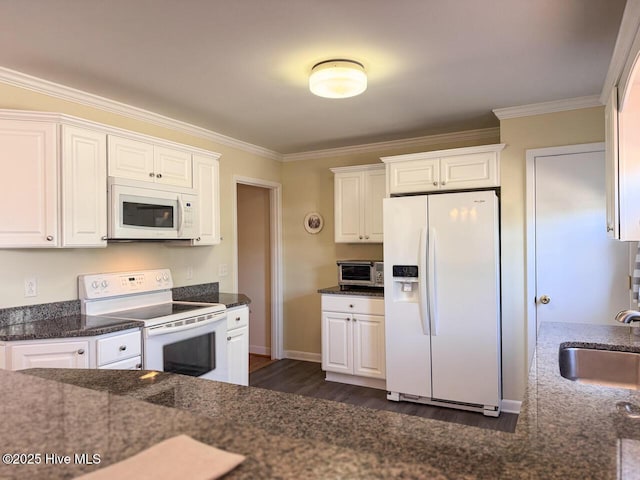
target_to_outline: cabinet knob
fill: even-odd
[[[349,304],[349,308],[353,308],[355,306],[353,304]]]
[[[438,182],[436,181],[434,181],[433,184],[434,186],[438,186]]]
[[[85,351],[84,349],[80,349],[76,352],[80,355],[82,355],[86,352]]]
[[[152,172],[150,172],[149,175],[149,177],[155,177],[155,174]]]
[[[350,317],[346,317],[346,321],[350,321],[352,319]]]
[[[445,181],[441,181],[441,185],[444,185],[442,186],[446,185],[446,182]]]
[[[359,239],[362,240],[363,238],[362,234],[361,236],[360,234]]]
[[[109,238],[105,235],[103,235],[101,238],[101,240],[105,241]]]
[[[365,239],[369,239],[370,238],[368,234],[367,236],[366,234]]]
[[[230,341],[231,339],[230,335],[229,337],[228,335],[227,340]]]
[[[241,317],[236,317],[235,320],[237,322],[241,320]]]
[[[355,322],[358,320],[354,317],[353,320]]]
[[[162,174],[161,173],[157,173],[159,174],[156,174],[156,178],[162,178]]]
[[[46,238],[47,241],[53,241],[54,237],[50,235],[49,234]]]
[[[119,348],[120,351],[125,351],[127,348],[127,346],[125,345],[121,345]]]
[[[142,368],[142,364],[141,363],[137,363],[139,364],[136,364],[136,369],[140,369]]]
[[[610,232],[614,230],[613,227],[612,227],[609,225],[607,225],[607,232]]]
[[[200,240],[201,242],[201,237],[197,237],[195,240],[199,242]]]

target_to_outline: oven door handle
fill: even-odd
[[[218,314],[211,318],[203,321],[168,327],[161,325],[163,324],[144,328],[145,332],[145,337],[150,337],[152,336],[169,334],[201,327],[226,319],[226,312],[222,315]]]

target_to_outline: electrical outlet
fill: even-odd
[[[37,280],[34,276],[29,278],[25,278],[24,283],[24,296],[27,297],[36,297],[37,295]]]
[[[186,274],[186,278],[188,279],[192,279],[193,277],[193,267],[191,266],[187,266]]]
[[[219,264],[219,276],[222,277],[227,276],[228,274],[228,265],[226,264]]]

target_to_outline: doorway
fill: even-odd
[[[243,177],[234,177],[235,195],[234,216],[235,250],[234,254],[235,290],[246,295],[251,299],[249,321],[249,347],[250,357],[257,355],[267,359],[278,359],[282,357],[282,332],[281,219],[280,184]]]
[[[574,323],[613,324],[616,311],[629,307],[629,249],[627,244],[608,238],[606,230],[605,171],[604,144],[598,143],[531,150],[527,151],[527,295],[528,337],[527,346],[530,360],[534,350],[537,328],[543,322],[565,322]]]

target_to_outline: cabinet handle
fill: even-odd
[[[227,339],[229,341],[230,341],[232,337],[228,336]]]
[[[127,348],[127,346],[125,345],[121,345],[119,348],[120,351],[125,351]]]
[[[446,185],[446,182],[444,181],[442,181],[441,184],[441,185],[445,186],[443,185]]]
[[[155,174],[152,172],[150,172],[149,175],[149,177],[155,177]]]
[[[241,320],[241,317],[236,317],[235,320],[237,322]]]
[[[156,174],[156,178],[162,178],[162,174],[161,173],[157,173],[159,174]]]
[[[140,369],[142,368],[142,364],[141,363],[137,363],[139,364],[136,364],[136,369]]]
[[[53,241],[54,237],[50,235],[49,234],[46,238],[47,241]]]
[[[197,237],[195,240],[199,242],[200,240],[201,242],[201,237]]]
[[[434,186],[437,186],[438,184],[437,180],[436,182],[435,180],[433,183]]]
[[[80,355],[82,355],[86,352],[85,351],[84,349],[80,349],[76,352]]]

